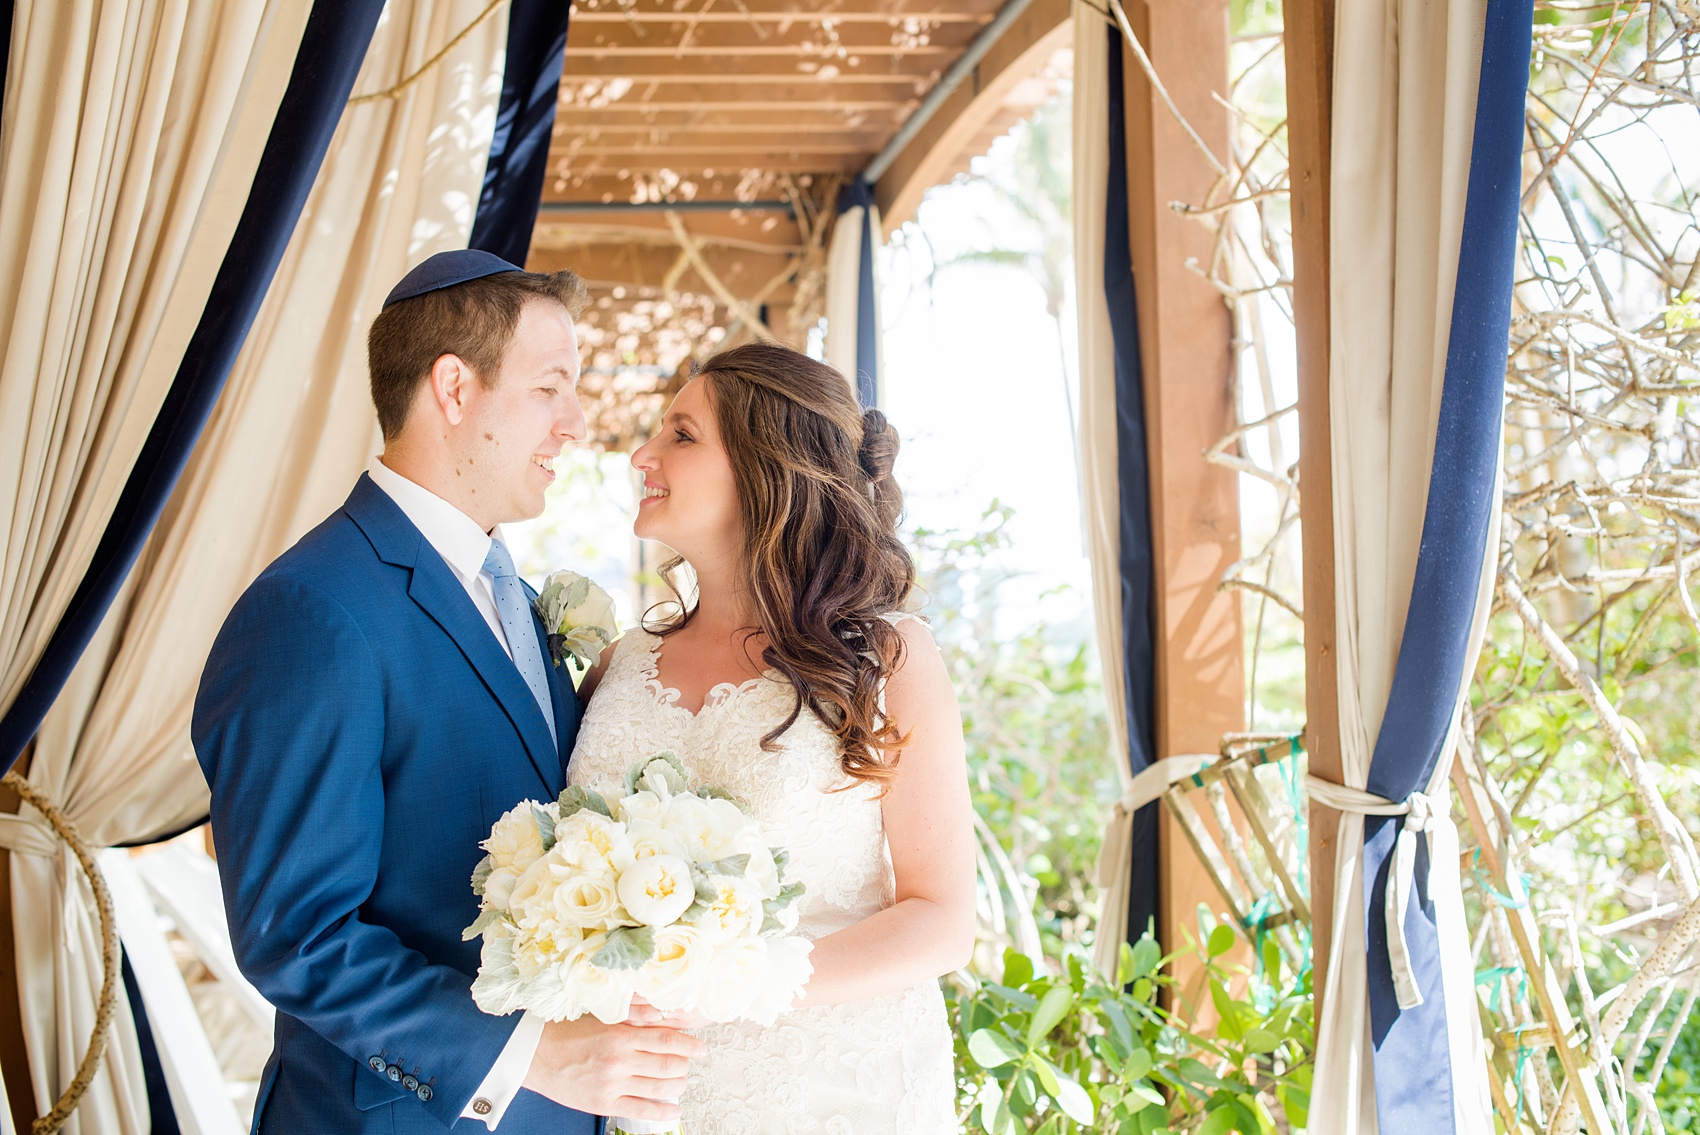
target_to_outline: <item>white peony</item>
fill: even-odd
[[[813,943],[801,937],[789,936],[766,939],[766,968],[763,981],[744,1011],[745,1019],[770,1027],[780,1014],[792,1008],[801,998],[813,971],[810,959]]]
[[[647,820],[629,820],[626,824],[626,837],[625,854],[615,860],[614,865],[621,872],[628,870],[635,862],[659,855],[668,855],[683,858],[687,857],[684,840],[660,824]]]
[[[541,806],[527,799],[501,817],[492,828],[490,836],[480,846],[489,853],[494,869],[512,868],[516,877],[544,854],[545,848],[534,810]]]
[[[712,977],[700,987],[696,1008],[697,1012],[715,1022],[730,1022],[742,1016],[764,982],[767,963],[767,942],[762,938],[734,938],[717,945],[714,953]]]
[[[676,855],[658,854],[636,861],[619,876],[617,887],[619,899],[633,919],[644,924],[657,927],[671,925],[695,900],[696,894],[689,863]]]
[[[583,941],[583,933],[574,927],[564,927],[557,923],[548,922],[528,927],[522,927],[513,939],[512,958],[516,970],[522,978],[529,980],[558,965],[573,954]]]
[[[684,840],[689,858],[696,863],[711,862],[736,854],[739,834],[756,823],[729,800],[681,795],[668,800],[664,824],[666,828]]]
[[[549,852],[550,857],[563,866],[579,870],[611,874],[617,860],[627,857],[629,850],[624,825],[587,808],[581,810],[558,822],[555,827],[555,844]]]
[[[742,936],[753,936],[758,933],[764,920],[761,894],[755,882],[740,876],[710,875],[707,882],[713,897],[704,896],[705,908],[694,917],[693,924],[713,941],[723,941]]]
[[[652,959],[636,971],[636,991],[659,1010],[691,1009],[704,981],[711,978],[715,947],[693,927],[681,924],[666,927],[655,931],[655,953]]]

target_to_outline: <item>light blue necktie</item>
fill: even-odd
[[[502,542],[493,539],[482,569],[492,577],[495,602],[514,663],[536,699],[552,738],[556,736],[546,662],[540,649],[533,621],[531,605],[516,571],[510,554]]]

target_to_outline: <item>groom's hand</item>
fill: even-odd
[[[588,1014],[578,1020],[547,1023],[523,1086],[564,1105],[591,1114],[639,1119],[673,1120],[681,1116],[677,1102],[684,1091],[689,1060],[705,1052],[702,1042],[675,1028],[640,1027],[629,1024],[604,1025]]]

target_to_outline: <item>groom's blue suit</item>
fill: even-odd
[[[344,506],[270,566],[240,599],[213,646],[196,701],[192,741],[212,792],[212,822],[236,957],[244,973],[277,1008],[275,1042],[255,1106],[255,1132],[431,1132],[454,1126],[519,1021],[479,1012],[469,994],[480,945],[460,938],[478,911],[469,880],[493,821],[522,799],[548,800],[559,794],[581,716],[577,695],[560,671],[550,666],[557,746],[535,697],[451,569],[387,494],[363,474]],[[522,1089],[503,1118],[501,1130],[547,1130],[553,1135],[592,1135],[599,1121]],[[467,1118],[457,1130],[483,1133],[483,1124]]]

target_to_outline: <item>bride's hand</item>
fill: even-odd
[[[634,995],[626,1023],[631,1025],[645,1027],[664,1027],[682,1030],[694,1030],[713,1023],[710,1019],[698,1013],[674,1010],[661,1010],[651,1005],[640,996]]]

